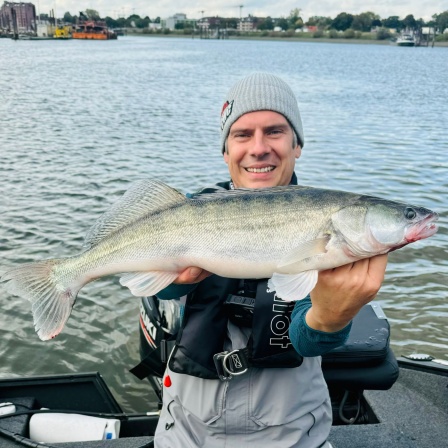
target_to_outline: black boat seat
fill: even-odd
[[[389,349],[386,358],[380,364],[374,365],[361,365],[345,364],[339,365],[335,364],[327,365],[323,365],[323,369],[324,377],[329,387],[333,387],[346,390],[389,390],[398,378],[399,370],[397,361],[393,352]]]
[[[377,303],[373,302],[364,306],[354,319],[348,340],[344,345],[329,352],[322,357],[322,367],[325,378],[329,387],[334,387],[347,390],[387,390],[394,384],[398,377],[399,369],[395,356],[389,345],[390,337],[390,327],[386,317]]]

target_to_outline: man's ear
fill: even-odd
[[[298,159],[300,158],[302,151],[302,149],[300,145],[297,145],[294,149],[295,158]]]
[[[223,154],[224,160],[226,164],[228,164],[229,158],[227,150],[227,147]]]

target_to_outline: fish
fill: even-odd
[[[108,275],[121,274],[120,283],[138,297],[154,295],[172,283],[186,267],[197,266],[221,277],[236,278],[268,279],[268,288],[283,300],[292,301],[306,297],[316,284],[319,271],[335,267],[395,250],[408,244],[434,235],[437,231],[437,213],[425,208],[356,193],[293,185],[259,189],[220,190],[188,196],[158,180],[143,180],[135,183],[94,224],[85,237],[84,251],[71,257],[50,259],[20,265],[5,272],[0,280],[10,294],[19,296],[31,302],[35,329],[41,340],[52,339],[61,332],[70,314],[79,291],[89,282]]]

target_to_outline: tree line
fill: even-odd
[[[270,31],[279,26],[283,31],[290,31],[315,25],[320,31],[334,30],[343,32],[349,30],[364,32],[370,31],[374,27],[400,30],[407,29],[417,29],[425,26],[432,27],[441,32],[448,28],[448,11],[433,15],[431,20],[416,19],[412,13],[401,19],[397,16],[391,16],[382,20],[379,15],[369,11],[358,14],[353,14],[341,12],[334,18],[322,16],[312,16],[306,22],[302,19],[299,7],[291,10],[287,17],[274,18],[270,17],[250,17],[256,29]],[[66,12],[62,19],[65,23],[77,24],[80,19],[104,20],[109,28],[148,28],[150,23],[161,23],[160,16],[152,19],[133,14],[126,18],[124,17],[114,19],[108,16],[101,18],[97,10],[87,9],[77,16]],[[236,28],[240,18],[219,18],[220,27]],[[180,22],[176,25],[176,29],[183,29],[184,25]],[[48,15],[40,14],[41,19],[48,19]]]

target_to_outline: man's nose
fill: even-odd
[[[255,132],[251,149],[251,154],[257,157],[259,157],[270,152],[270,147],[265,137],[264,133],[260,132]]]

